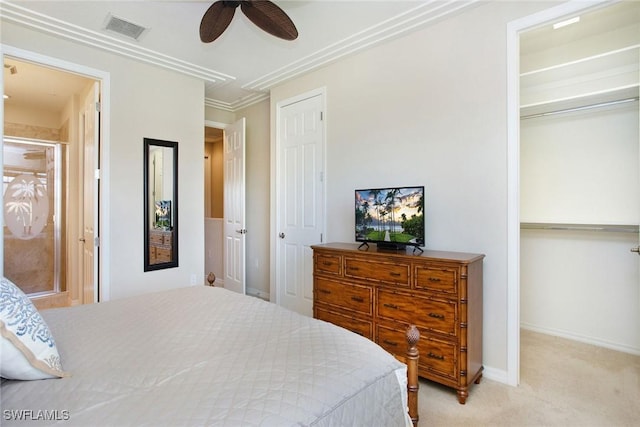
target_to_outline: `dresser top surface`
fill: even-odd
[[[413,250],[409,245],[404,251],[384,250],[378,249],[377,245],[373,244],[359,248],[360,243],[351,243],[336,242],[316,245],[311,246],[312,249],[321,249],[346,252],[351,253],[356,252],[366,254],[373,254],[383,256],[400,256],[412,258],[431,259],[442,261],[447,260],[458,262],[471,263],[484,258],[485,254],[466,253],[460,252],[429,250],[424,250],[423,252],[417,251],[413,254]]]

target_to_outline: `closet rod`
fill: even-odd
[[[566,113],[587,110],[607,106],[609,106],[638,101],[640,97],[633,97],[619,100],[598,103],[582,106],[564,109],[557,110],[541,113],[522,116],[519,118],[522,120],[547,116]]]
[[[623,225],[601,224],[580,224],[558,223],[524,223],[519,224],[521,229],[555,230],[568,231],[580,231],[603,232],[613,232],[636,233],[640,232],[640,227],[637,225]]]

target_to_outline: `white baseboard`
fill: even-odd
[[[640,355],[640,348],[636,348],[623,344],[615,343],[593,337],[587,336],[564,330],[552,328],[539,327],[525,322],[521,322],[521,328],[526,330],[559,337],[597,346],[635,355]]]
[[[490,367],[484,366],[483,374],[483,378],[509,385],[508,376],[507,371]]]
[[[260,298],[267,301],[270,301],[270,294],[261,290],[255,288],[247,287],[246,290],[246,294],[252,296]]]

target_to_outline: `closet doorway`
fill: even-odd
[[[639,257],[629,250],[638,246],[638,225],[640,221],[640,150],[639,124],[640,2],[620,2],[593,10],[576,12],[520,34],[520,260],[520,324],[522,328],[634,354],[640,354],[640,289]]]

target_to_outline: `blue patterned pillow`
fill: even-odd
[[[58,352],[54,340],[46,323],[30,300],[20,289],[7,279],[3,277],[0,282],[0,376],[7,379],[24,380],[31,380],[62,377],[67,375],[62,369]]]

